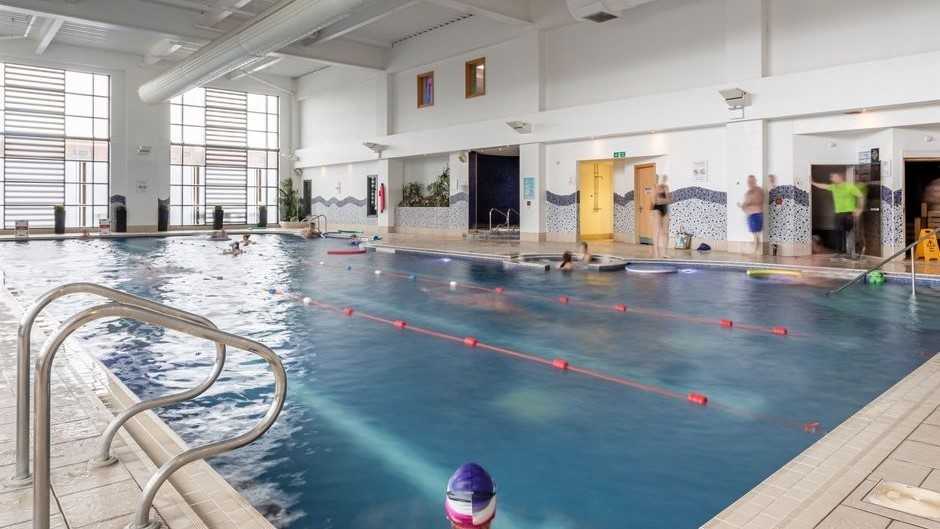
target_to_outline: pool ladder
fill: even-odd
[[[840,293],[847,288],[859,282],[870,273],[879,269],[889,262],[902,255],[910,251],[911,255],[911,271],[910,275],[912,296],[916,296],[916,246],[932,238],[932,236],[926,236],[920,238],[914,242],[890,256],[885,258],[876,265],[859,274],[849,281],[838,288],[831,290],[826,293],[827,296]]]
[[[52,362],[63,342],[78,329],[91,322],[105,318],[123,318],[161,327],[214,342],[216,346],[216,359],[211,373],[202,383],[189,390],[139,402],[129,407],[111,420],[101,437],[89,465],[93,467],[112,464],[118,461],[110,453],[111,443],[119,428],[137,414],[152,409],[192,399],[202,394],[216,382],[224,366],[227,346],[241,349],[259,356],[269,364],[275,379],[274,397],[266,413],[256,425],[240,435],[185,450],[164,463],[144,486],[135,512],[127,529],[156,529],[161,523],[148,517],[157,492],[164,482],[177,470],[188,463],[224,453],[251,443],[266,432],[275,422],[284,404],[287,380],[286,373],[277,353],[261,343],[220,330],[207,318],[118,290],[91,283],[72,283],[55,287],[38,298],[23,314],[18,328],[17,357],[16,464],[9,486],[27,486],[32,481],[33,495],[33,529],[50,529],[50,427]],[[70,294],[94,294],[109,301],[77,313],[60,326],[42,347],[35,366],[34,463],[34,476],[30,474],[29,459],[30,347],[32,329],[36,319],[46,306],[57,299]]]

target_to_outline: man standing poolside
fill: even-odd
[[[752,174],[747,177],[747,184],[748,188],[744,196],[743,202],[737,204],[744,211],[747,216],[748,231],[752,234],[754,242],[754,247],[753,252],[756,256],[761,254],[761,246],[760,237],[763,227],[764,190],[757,183],[756,177]]]
[[[811,184],[817,188],[829,190],[832,194],[834,206],[836,229],[841,232],[839,253],[854,257],[855,253],[854,239],[850,237],[862,212],[865,195],[857,185],[845,181],[845,176],[841,173],[830,173],[830,184],[824,184],[815,182]]]

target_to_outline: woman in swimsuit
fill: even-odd
[[[659,183],[655,186],[651,200],[655,226],[653,256],[656,257],[668,257],[667,253],[669,229],[669,212],[668,207],[672,200],[671,192],[667,183],[667,175],[659,175]]]

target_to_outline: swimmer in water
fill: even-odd
[[[490,529],[496,513],[496,487],[491,477],[483,467],[475,463],[466,463],[457,469],[448,482],[445,495],[445,513],[452,529]]]
[[[243,253],[238,242],[233,242],[229,249],[223,251],[223,255],[228,255],[237,256]]]
[[[564,272],[569,272],[574,270],[574,263],[572,259],[572,253],[567,251],[563,255],[561,264],[558,269]]]
[[[318,238],[322,235],[320,233],[312,224],[303,229],[302,235],[305,239],[309,239]]]
[[[242,235],[242,239],[241,244],[243,246],[247,246],[253,244],[255,244],[255,241],[250,240],[250,234],[246,234],[248,233]]]
[[[581,241],[581,248],[580,261],[585,264],[591,263],[592,256],[589,250],[588,245],[586,241]]]

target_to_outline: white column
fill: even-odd
[[[731,122],[726,127],[726,173],[725,177],[727,194],[727,230],[728,250],[732,252],[748,251],[748,246],[753,239],[748,230],[745,213],[736,205],[743,200],[747,185],[747,177],[751,174],[755,175],[760,183],[765,173],[765,124],[763,120]]]
[[[395,211],[398,204],[402,197],[403,175],[403,162],[399,159],[389,159],[378,161],[378,182],[380,186],[384,183],[386,206],[385,211],[378,214],[378,227],[380,232],[394,232],[396,223],[395,216]]]
[[[520,145],[520,200],[519,207],[521,240],[545,241],[545,195],[546,185],[545,146],[541,143]],[[526,196],[527,190],[527,180],[529,187],[530,196]]]

